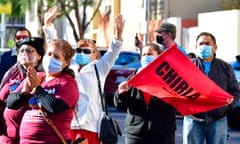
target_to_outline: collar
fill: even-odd
[[[17,56],[17,51],[16,46],[14,46],[11,51],[11,56]]]
[[[92,72],[94,68],[94,64],[99,60],[94,60],[89,63],[85,65],[81,68],[80,73]]]

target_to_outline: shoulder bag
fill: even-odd
[[[98,87],[101,98],[102,109],[104,113],[104,115],[101,120],[100,128],[100,132],[99,137],[102,143],[105,144],[116,144],[118,141],[118,136],[121,136],[122,134],[119,126],[116,120],[115,120],[111,117],[108,114],[108,112],[105,100],[105,96],[102,92],[101,88],[101,84],[98,71],[95,63],[94,66],[96,73],[98,83]]]

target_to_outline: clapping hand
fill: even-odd
[[[33,68],[35,67],[29,67],[27,70],[27,77],[29,81],[29,87],[32,89],[40,85],[41,80],[40,77],[39,78],[37,71]]]
[[[41,80],[37,73],[37,71],[33,68],[35,67],[30,66],[32,67],[28,67],[27,69],[26,78],[24,82],[23,88],[21,92],[27,94],[31,92],[33,88],[34,88],[40,85]]]

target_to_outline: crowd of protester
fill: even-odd
[[[13,144],[20,144],[71,143],[85,136],[89,144],[100,144],[99,133],[99,127],[103,114],[96,76],[95,66],[97,67],[102,85],[104,85],[107,76],[120,52],[123,41],[122,35],[125,27],[125,21],[120,13],[116,18],[115,23],[116,32],[106,53],[101,58],[95,40],[84,39],[77,41],[77,48],[72,48],[68,41],[58,38],[53,22],[58,11],[57,7],[52,7],[46,14],[43,30],[45,34],[45,39],[38,37],[32,37],[30,31],[25,28],[18,29],[14,36],[15,47],[11,50],[1,55],[0,60],[0,143]],[[205,144],[226,144],[228,131],[227,126],[227,114],[233,110],[237,102],[240,95],[240,89],[232,68],[228,63],[216,57],[217,44],[214,35],[207,32],[203,32],[199,34],[196,40],[196,54],[188,54],[185,49],[175,42],[176,34],[176,26],[170,23],[162,23],[160,27],[156,30],[156,41],[143,45],[137,38],[135,42],[141,53],[141,67],[132,74],[129,79],[135,75],[153,61],[163,52],[172,47],[176,47],[187,57],[209,78],[224,90],[234,96],[234,100],[226,102],[226,106],[209,111],[192,115],[188,115],[184,116],[183,127],[183,140],[184,144]],[[153,144],[157,143],[166,144],[175,144],[176,116],[176,109],[171,104],[167,103],[153,95],[151,95],[128,84],[128,79],[119,85],[115,95],[116,106],[119,104],[127,106],[127,114],[125,124],[125,144]],[[53,126],[58,130],[53,130]]]

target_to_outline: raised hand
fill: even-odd
[[[121,14],[120,14],[116,17],[115,21],[115,25],[117,32],[117,39],[122,40],[122,35],[124,28],[125,24],[125,20],[123,18]]]
[[[47,26],[51,25],[56,17],[57,15],[58,8],[59,7],[55,6],[51,8],[45,13],[44,18],[44,25]]]

